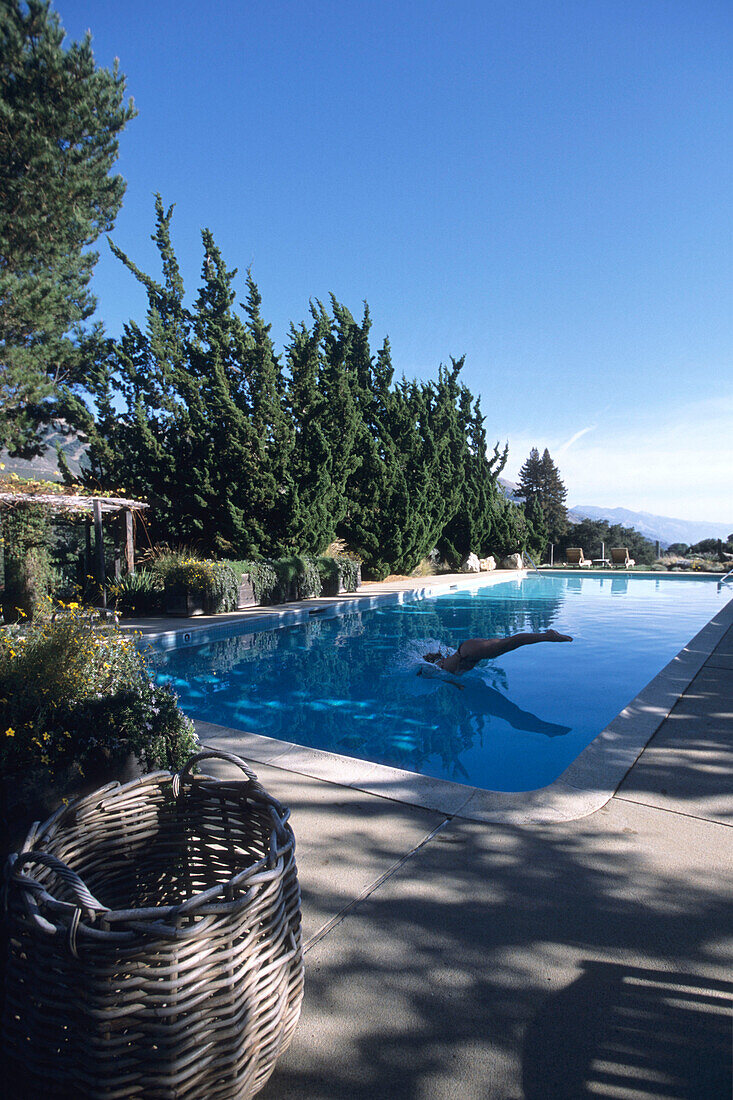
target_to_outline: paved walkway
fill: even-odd
[[[306,993],[297,1035],[261,1096],[266,1100],[569,1100],[591,1097],[729,1100],[731,1092],[732,799],[730,781],[733,746],[733,634],[729,629],[609,801],[589,817],[547,825],[478,823],[415,807],[260,763],[254,765],[266,787],[292,809],[303,898]],[[246,756],[246,737],[225,746]]]

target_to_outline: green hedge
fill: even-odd
[[[154,575],[164,578],[166,587],[181,585],[202,595],[211,612],[236,610],[239,587],[243,573],[249,575],[256,603],[266,605],[317,597],[324,591],[356,591],[359,583],[359,563],[349,558],[312,557],[296,555],[275,560],[252,560],[228,559],[217,562],[173,555],[155,561],[153,568]],[[136,606],[145,599],[141,592],[138,600],[138,592],[153,582],[125,578],[119,585],[119,606]]]
[[[316,597],[321,594],[323,586],[318,560],[305,556],[294,555],[286,558],[265,561],[227,560],[226,564],[239,576],[243,573],[249,574],[253,587],[256,601],[260,604],[271,604]]]

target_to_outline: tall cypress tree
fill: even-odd
[[[151,520],[154,532],[161,537],[191,540],[202,534],[202,520],[192,512],[190,474],[195,465],[196,444],[192,427],[192,410],[196,410],[199,397],[195,379],[187,373],[191,321],[184,304],[184,287],[170,237],[170,223],[173,207],[165,211],[160,196],[156,196],[156,231],[153,237],[161,257],[164,280],[160,283],[140,271],[130,258],[112,243],[112,250],[145,289],[148,297],[147,323],[144,331],[134,322],[125,325],[122,338],[115,349],[116,361],[95,387],[101,414],[90,440],[89,454],[93,479],[144,495],[153,505]],[[126,407],[123,415],[114,415],[113,393],[122,399]]]
[[[365,463],[366,470],[374,468],[374,476],[367,480],[362,469],[358,474],[371,489],[363,504],[363,544],[375,547],[367,561],[371,575],[381,576],[388,569],[407,574],[436,545],[445,526],[457,507],[461,494],[461,485],[456,473],[457,463],[463,443],[457,408],[459,389],[457,379],[463,362],[454,362],[450,369],[441,367],[437,384],[401,380],[394,388],[387,385],[393,369],[385,357],[386,346],[372,372],[372,412],[367,420],[378,449]]]
[[[285,548],[296,549],[289,539],[291,514],[297,510],[297,491],[290,467],[290,460],[294,444],[293,422],[287,413],[284,376],[270,337],[271,326],[264,321],[261,312],[261,295],[249,271],[246,283],[248,292],[246,301],[243,305],[247,319],[245,326],[247,338],[242,365],[251,402],[251,421],[257,443],[256,460],[249,489],[257,497],[252,510],[261,537],[260,552],[267,556],[275,556]]]
[[[527,547],[531,534],[528,522],[523,508],[508,499],[502,494],[498,494],[492,503],[492,527],[490,552],[500,559],[510,554],[523,552]]]
[[[436,546],[442,532],[459,508],[465,492],[464,480],[468,450],[466,411],[466,399],[470,403],[470,394],[460,381],[460,374],[464,365],[464,359],[452,359],[450,367],[439,365],[437,382],[423,387],[431,397],[425,443],[427,488],[430,495],[430,530],[426,532],[426,543],[421,558]]]
[[[348,511],[339,529],[349,544],[363,557],[367,574],[380,579],[390,570],[409,572],[435,543],[445,517],[445,504],[440,495],[436,473],[440,468],[444,441],[433,433],[437,402],[434,388],[404,380],[394,386],[389,342],[385,340],[375,360],[369,352],[368,337],[369,316],[366,308],[362,325],[352,330],[347,374],[352,386],[359,415],[355,445],[358,461],[347,483]]]
[[[480,407],[480,399],[473,400],[469,391],[464,388],[461,397],[461,420],[467,444],[464,451],[461,481],[463,489],[457,511],[443,532],[439,548],[443,557],[455,566],[469,553],[473,552],[483,557],[494,551],[497,509],[501,510],[501,492],[496,482],[507,460],[508,447],[501,448],[497,441],[489,458],[486,439],[485,420]]]
[[[204,252],[202,282],[193,313],[193,334],[189,354],[190,369],[200,388],[201,401],[196,407],[205,419],[195,426],[200,445],[196,474],[199,482],[197,496],[206,510],[207,542],[218,554],[256,555],[264,537],[261,520],[258,471],[262,445],[252,420],[253,400],[243,365],[248,338],[243,323],[233,310],[236,269],[229,271],[209,230],[203,230],[202,237]]]
[[[520,470],[518,476],[519,494],[527,504],[533,499],[542,497],[543,491],[543,480],[542,461],[537,448],[533,446],[527,459]]]
[[[541,503],[547,526],[549,539],[553,542],[561,538],[567,529],[567,510],[565,505],[567,490],[553,461],[547,448],[542,455],[542,475],[543,497]]]
[[[379,541],[380,549],[385,561],[395,573],[408,573],[420,559],[431,510],[429,476],[426,466],[426,442],[424,433],[428,412],[428,402],[424,390],[416,383],[402,379],[396,386],[386,409],[386,424],[391,447],[389,454],[390,464],[384,468],[386,475],[379,507],[372,511],[371,526]]]
[[[290,539],[295,546],[307,553],[320,554],[336,537],[336,528],[343,510],[343,485],[339,486],[337,481],[343,446],[338,446],[334,411],[325,395],[323,341],[331,325],[323,308],[311,304],[312,329],[303,322],[297,327],[291,325],[290,342],[286,350],[288,371],[287,400],[294,431],[294,443],[290,468],[297,488],[297,504],[290,516]]]
[[[281,383],[254,282],[249,278],[249,327],[233,311],[235,271],[228,270],[209,230],[203,230],[203,281],[192,313],[184,306],[184,289],[169,230],[173,207],[166,211],[157,195],[155,240],[161,259],[164,280],[160,283],[138,269],[132,260],[113,244],[113,251],[145,288],[149,299],[145,330],[130,321],[116,350],[117,361],[96,386],[98,418],[91,440],[92,475],[108,484],[123,484],[152,504],[149,520],[153,538],[188,544],[206,552],[253,556],[272,551],[288,514],[288,480],[281,468],[289,455],[290,423],[282,407]],[[115,391],[127,408],[122,416],[113,415]]]
[[[385,517],[388,511],[387,501],[394,474],[394,447],[387,424],[387,416],[392,397],[390,390],[392,370],[389,346],[386,340],[374,364],[369,341],[371,319],[366,304],[361,323],[357,323],[349,310],[332,297],[333,328],[326,347],[328,363],[327,375],[343,427],[343,452],[340,456],[338,487],[343,486],[343,507],[336,532],[364,560],[366,573],[376,577],[385,576],[391,563],[384,542],[384,533],[378,517]]]

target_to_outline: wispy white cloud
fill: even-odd
[[[581,438],[591,431],[595,430],[596,425],[591,425],[580,430],[558,448],[556,458],[566,453],[569,448]]]
[[[514,480],[531,447],[547,448],[556,461],[568,492],[568,504],[622,507],[685,519],[733,524],[733,395],[682,403],[663,412],[632,407],[612,414],[598,423],[590,438],[588,428],[574,434],[569,440],[547,433],[509,432],[510,454],[505,476]]]

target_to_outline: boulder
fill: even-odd
[[[468,573],[477,573],[481,571],[479,559],[475,553],[469,553],[463,561],[461,565],[461,572]]]
[[[521,555],[518,553],[508,555],[501,561],[500,568],[507,569],[518,570],[524,568]]]
[[[480,567],[481,571],[492,571],[497,568],[495,558],[492,556],[490,556],[479,560]]]

